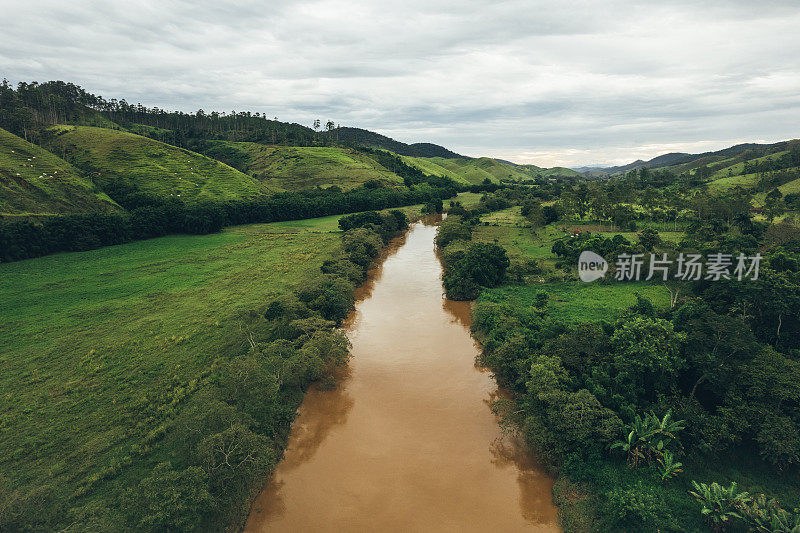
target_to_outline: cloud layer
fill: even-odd
[[[406,142],[431,141],[469,155],[486,155],[547,166],[626,162],[672,151],[704,151],[747,141],[773,141],[800,136],[800,12],[793,1],[644,2],[418,1],[402,2],[349,0],[238,2],[139,1],[128,3],[93,0],[68,2],[4,0],[2,8],[5,29],[0,35],[0,74],[12,81],[61,79],[74,82],[97,94],[169,109],[250,110],[309,125],[316,118],[374,130]]]

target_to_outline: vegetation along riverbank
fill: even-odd
[[[507,207],[492,213],[451,203],[437,238],[445,268],[444,289],[451,299],[476,299],[472,329],[483,348],[478,362],[491,368],[498,381],[514,391],[513,401],[495,405],[558,476],[553,493],[565,531],[793,531],[800,519],[796,508],[800,502],[798,411],[800,266],[797,225],[759,221],[736,193],[712,198],[690,189],[656,184],[659,176],[642,169],[602,184],[569,186],[553,198],[540,188],[527,198],[498,194]],[[764,256],[758,281],[616,281],[611,278],[587,284],[577,280],[577,253],[591,249],[611,262],[621,253],[672,253],[682,251],[760,254]],[[673,225],[660,220],[672,204],[679,214]]]
[[[0,265],[4,315],[2,345],[3,432],[0,438],[3,502],[0,519],[3,529],[162,530],[223,530],[244,520],[251,500],[279,460],[290,422],[308,384],[325,376],[349,358],[347,339],[335,328],[353,307],[353,289],[363,281],[367,268],[388,240],[406,229],[408,218],[401,210],[282,223],[241,226],[210,235],[164,237],[81,253],[64,254]],[[42,315],[60,318],[43,322]]]

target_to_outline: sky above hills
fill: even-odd
[[[322,1],[218,2],[138,0],[130,3],[102,1],[3,0],[1,8],[4,21],[0,39],[0,74],[12,82],[57,79],[74,82],[94,93],[167,109],[265,112],[282,120],[310,125],[315,118],[372,130],[406,142],[433,142],[468,155],[485,155],[544,166],[623,163],[672,151],[701,152],[745,142],[767,142],[800,137],[800,17],[796,1],[619,2],[451,1]]]

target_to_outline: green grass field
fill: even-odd
[[[288,291],[318,272],[321,264],[339,244],[336,216],[313,220],[243,226],[204,236],[172,236],[77,253],[68,253],[0,265],[0,395],[0,472],[7,487],[27,493],[45,487],[57,499],[77,506],[117,492],[141,478],[165,452],[155,444],[151,450],[142,443],[155,442],[165,417],[142,407],[163,396],[181,398],[216,358],[245,350],[241,314],[264,303],[268,298]]]
[[[61,154],[80,168],[88,172],[104,191],[121,184],[161,197],[179,197],[186,202],[214,200],[219,201],[252,198],[270,192],[269,188],[255,179],[220,162],[196,153],[141,136],[117,130],[83,126],[56,126],[51,129],[55,134],[48,147],[56,154]]]
[[[473,240],[484,242],[494,242],[504,247],[511,257],[524,257],[536,259],[544,266],[552,267],[557,259],[551,252],[552,244],[558,239],[566,235],[555,223],[541,228],[532,228],[519,213],[519,206],[486,215],[481,219],[491,225],[476,226],[473,232]]]
[[[549,295],[549,315],[558,320],[568,322],[614,321],[622,312],[637,303],[636,293],[649,299],[657,309],[666,309],[669,305],[669,292],[663,285],[655,285],[644,282],[631,282],[584,283],[579,281],[520,285],[507,285],[493,289],[484,290],[478,301],[507,302],[519,307],[533,307],[537,293],[541,291]]]
[[[458,194],[457,198],[452,199],[461,203],[464,208],[470,208],[476,206],[484,194],[479,193],[463,192]],[[450,200],[445,200],[444,203],[446,207],[449,206]]]
[[[118,206],[106,195],[97,189],[91,181],[83,178],[78,170],[64,160],[0,128],[0,215],[54,214],[117,210]]]
[[[796,193],[800,193],[800,179],[797,179],[784,184],[778,187],[782,194],[784,195]]]
[[[357,187],[369,180],[378,180],[395,184],[402,184],[403,180],[396,174],[389,171],[367,155],[349,148],[329,147],[295,147],[275,146],[244,142],[219,142],[240,151],[246,155],[249,162],[245,170],[270,189],[291,191],[316,187],[338,186],[345,190]]]
[[[669,304],[669,296],[666,287],[644,283],[621,283],[616,282],[600,283],[585,283],[578,281],[576,276],[573,281],[534,283],[526,285],[507,285],[494,289],[483,290],[480,299],[494,302],[507,301],[523,306],[533,306],[537,292],[544,291],[550,296],[550,315],[557,319],[574,322],[600,320],[614,320],[623,311],[636,303],[636,292],[646,297],[658,308],[666,308]],[[546,272],[555,272],[555,265],[558,259],[551,251],[554,242],[568,234],[562,228],[575,226],[563,221],[534,229],[520,213],[521,206],[513,207],[484,215],[480,221],[490,224],[474,227],[473,240],[483,242],[494,242],[504,247],[511,258],[529,258],[537,260]],[[658,231],[662,239],[677,242],[683,237],[684,232]],[[608,237],[621,234],[633,242],[639,240],[636,232],[597,232]]]
[[[149,472],[154,462],[165,459],[165,449],[142,447],[163,432],[164,416],[140,419],[141,406],[164,394],[183,393],[210,368],[215,358],[237,354],[248,348],[243,326],[245,313],[317,276],[321,265],[340,245],[339,215],[322,218],[232,227],[212,235],[163,237],[84,252],[60,254],[0,265],[0,395],[0,480],[24,494],[42,487],[52,487],[58,498],[76,506],[120,491]],[[412,219],[421,216],[422,204],[400,208]],[[472,193],[461,193],[459,200],[469,201]]]
[[[747,174],[743,175],[738,175],[721,177],[708,183],[708,187],[711,192],[724,192],[737,187],[748,189],[755,187],[758,182],[758,174]]]

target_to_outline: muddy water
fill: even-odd
[[[551,498],[552,482],[513,438],[502,434],[489,406],[500,394],[489,373],[473,366],[477,350],[469,333],[469,305],[442,299],[441,267],[434,251],[435,226],[418,223],[396,243],[360,291],[357,309],[346,325],[354,356],[334,391],[311,390],[306,396],[293,427],[285,458],[269,484],[255,502],[245,531],[559,531]]]

